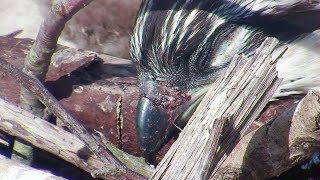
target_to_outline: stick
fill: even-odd
[[[11,104],[0,98],[0,129],[14,136],[16,136],[34,145],[35,146],[60,157],[65,160],[86,171],[91,172],[96,169],[103,166],[102,161],[89,152],[83,155],[86,159],[81,159],[77,154],[85,148],[85,144],[76,136],[68,132],[41,119],[22,109]],[[149,177],[153,171],[151,167],[145,164],[142,159],[132,156],[121,151],[110,145],[109,146],[119,159],[138,173],[143,175]]]
[[[49,65],[51,61],[51,57],[56,49],[58,39],[67,21],[77,12],[84,7],[89,4],[92,0],[56,0],[52,2],[52,6],[50,11],[44,21],[41,25],[38,34],[34,43],[25,59],[23,71],[29,75],[38,78],[42,83],[48,70]],[[39,117],[43,117],[45,107],[29,90],[22,87],[20,93],[20,106],[25,109],[31,111]],[[17,153],[12,153],[12,158],[23,161],[27,164],[32,164],[33,155],[32,147],[27,144],[25,144],[17,139],[14,144],[13,148]],[[20,150],[21,148],[26,150]]]
[[[230,153],[240,137],[251,123],[258,116],[262,109],[266,104],[281,81],[277,77],[277,73],[275,68],[276,60],[272,60],[269,56],[278,43],[276,39],[267,39],[261,46],[249,61],[243,57],[235,56],[229,68],[224,75],[213,84],[184,129],[177,140],[160,163],[157,168],[155,173],[151,179],[208,179],[216,166],[219,162],[223,162],[225,153]],[[225,141],[223,141],[217,153],[218,146],[217,142],[221,140],[221,123],[217,123],[223,119],[228,119],[228,128],[234,128],[228,133],[223,134]]]

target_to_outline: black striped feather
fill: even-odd
[[[140,73],[147,74],[153,79],[168,82],[172,85],[188,89],[214,81],[221,73],[235,54],[241,54],[250,56],[266,37],[271,36],[276,37],[284,42],[288,42],[293,40],[300,34],[314,30],[320,24],[306,26],[301,23],[293,23],[296,14],[310,13],[319,9],[319,0],[248,0],[148,0],[143,2],[136,20],[136,24],[131,41],[131,55]]]

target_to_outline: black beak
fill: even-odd
[[[178,134],[181,130],[187,123],[190,118],[202,99],[204,95],[207,91],[204,87],[204,89],[200,91],[194,92],[191,99],[191,95],[185,96],[186,100],[174,109],[162,107],[159,103],[154,103],[153,100],[148,98],[144,96],[139,99],[137,110],[136,125],[136,129],[138,138],[138,142],[143,155],[147,162],[151,164],[156,165],[155,157],[157,152],[165,145],[166,145],[173,136]]]
[[[164,110],[160,107],[155,106],[151,100],[145,97],[141,97],[138,103],[137,114],[136,124],[136,128],[137,132],[139,145],[144,156],[147,161],[151,164],[155,164],[155,155],[157,151],[161,148],[163,144],[165,144],[168,138],[170,139],[172,133],[168,133],[168,131],[174,131],[173,128],[168,127],[167,119],[168,121],[168,116]]]

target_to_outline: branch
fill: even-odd
[[[219,161],[223,162],[223,157],[225,152],[230,153],[240,137],[245,132],[247,128],[257,117],[269,100],[281,81],[277,78],[276,63],[278,59],[272,60],[269,56],[278,43],[276,39],[267,39],[261,46],[249,61],[243,57],[236,56],[225,74],[214,83],[204,98],[175,143],[170,149],[158,166],[155,173],[151,179],[208,179]],[[218,152],[218,141],[221,142],[222,123],[216,121],[227,120],[226,126],[229,130],[223,134],[224,141],[222,142]]]
[[[32,75],[36,77],[41,81],[43,81],[49,66],[51,58],[57,46],[57,42],[60,35],[67,21],[70,20],[73,15],[81,9],[90,3],[93,0],[56,0],[52,2],[52,6],[50,11],[48,15],[44,21],[41,25],[37,36],[35,41],[26,58],[24,70],[25,73]]]
[[[67,21],[78,11],[90,3],[93,0],[56,0],[52,1],[52,5],[51,9],[43,23],[41,25],[38,34],[34,43],[25,59],[23,71],[30,76],[38,78],[42,83],[49,68],[51,58],[57,46],[57,42],[60,35]],[[43,117],[45,107],[29,90],[22,87],[20,93],[20,106],[25,109],[31,111],[39,117]],[[12,157],[19,160],[24,159],[25,162],[29,163],[33,160],[32,153],[33,155],[32,149],[29,145],[19,141],[20,140],[16,140],[13,149],[19,153],[13,153]],[[18,148],[22,146],[22,149],[30,149],[27,151],[22,151]]]
[[[14,136],[16,136],[30,143],[39,148],[58,156],[63,159],[88,172],[91,172],[96,169],[103,166],[103,162],[91,153],[84,151],[85,144],[76,136],[66,131],[59,127],[53,125],[42,119],[36,117],[30,113],[22,109],[11,104],[0,98],[0,129]],[[149,178],[153,170],[151,167],[143,163],[143,159],[132,156],[117,149],[110,144],[107,146],[113,151],[117,158],[121,160],[127,167],[131,167],[134,171]],[[80,151],[82,156],[87,158],[81,159],[78,155]]]
[[[26,74],[37,77],[42,83],[49,68],[49,66],[52,56],[56,49],[58,39],[67,21],[70,20],[73,15],[81,9],[90,3],[93,0],[56,0],[52,2],[52,6],[50,11],[44,21],[41,25],[38,34],[34,43],[26,57],[24,66],[23,70]],[[21,88],[20,97],[20,106],[27,110],[31,110],[36,116],[42,117],[44,108],[45,108],[37,98],[31,93],[27,89]]]
[[[0,67],[2,71],[7,73],[11,75],[15,80],[25,88],[29,90],[45,105],[49,108],[52,113],[60,119],[64,121],[68,128],[80,138],[86,145],[104,164],[106,175],[116,176],[117,175],[121,175],[133,177],[140,177],[128,169],[118,160],[113,156],[111,152],[103,147],[101,143],[96,140],[83,126],[67,112],[51,94],[41,83],[38,79],[33,78],[23,73],[4,60],[0,59]]]

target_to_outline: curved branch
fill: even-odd
[[[58,39],[68,20],[70,20],[73,15],[81,9],[93,1],[91,0],[56,0],[52,2],[52,6],[50,11],[44,21],[41,25],[38,34],[34,43],[26,57],[24,66],[23,70],[26,74],[37,77],[42,83],[47,73],[52,56],[56,49]],[[31,110],[36,116],[42,117],[44,108],[45,108],[37,98],[31,93],[27,90],[21,87],[20,98],[20,104],[24,109]]]
[[[42,82],[47,72],[51,58],[57,46],[57,42],[60,35],[67,21],[70,20],[73,15],[81,9],[93,1],[91,0],[54,0],[51,9],[48,15],[44,21],[41,25],[37,36],[35,41],[26,58],[24,69],[24,72],[30,75],[36,76]]]

